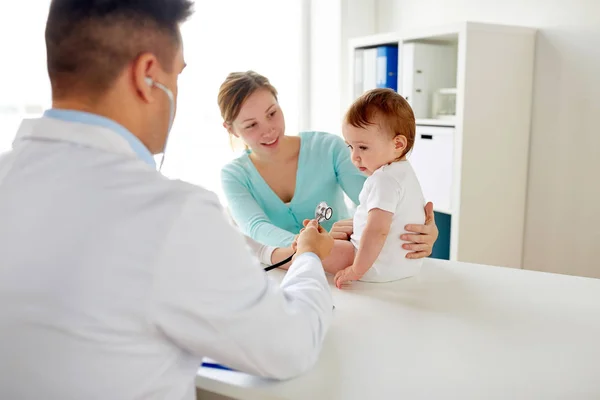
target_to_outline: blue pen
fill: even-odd
[[[232,369],[227,367],[220,364],[208,362],[204,362],[201,364],[201,368],[202,367],[217,369],[232,371],[236,371]]]

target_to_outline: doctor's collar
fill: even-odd
[[[154,168],[156,168],[156,163],[151,153],[140,140],[127,129],[120,124],[108,118],[96,114],[75,110],[57,109],[53,108],[48,110],[44,113],[44,117],[56,119],[68,122],[73,122],[103,127],[109,129],[118,134],[127,141],[130,146],[137,156],[143,161]]]

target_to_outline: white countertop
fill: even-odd
[[[563,399],[600,399],[600,280],[428,259],[419,277],[383,284],[354,282],[351,289],[339,290],[332,286],[335,307],[334,318],[319,360],[313,369],[299,378],[283,382],[268,381],[241,373],[205,368],[199,370],[195,385],[203,390],[241,399],[344,399]],[[283,278],[283,270],[269,272],[277,279]]]

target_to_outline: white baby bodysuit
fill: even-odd
[[[424,259],[408,259],[404,256],[410,251],[402,249],[401,234],[406,233],[404,227],[408,224],[425,224],[425,214],[424,210],[425,202],[421,187],[412,167],[408,161],[398,161],[381,167],[368,177],[359,196],[359,205],[354,216],[354,232],[350,239],[357,250],[366,224],[369,211],[376,208],[393,213],[392,223],[384,245],[376,261],[360,280],[368,282],[387,282],[413,276],[419,272]]]

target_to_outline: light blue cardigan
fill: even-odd
[[[358,205],[358,198],[366,177],[351,162],[350,151],[341,137],[321,132],[300,132],[301,143],[294,196],[287,206],[272,190],[258,172],[251,161],[247,152],[224,167],[221,174],[222,185],[231,215],[243,233],[259,242],[273,246],[284,247],[290,245],[294,237],[302,227],[303,220],[314,218],[315,207],[322,201],[326,201],[334,210],[332,219],[322,224],[325,229],[329,230],[334,222],[351,217],[343,196],[344,191],[354,203]]]

